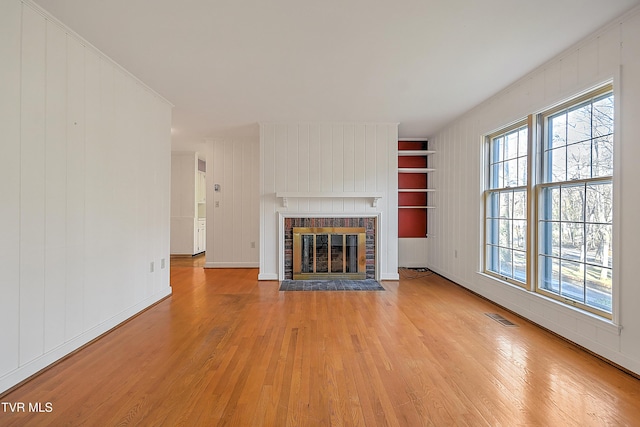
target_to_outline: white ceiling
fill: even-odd
[[[35,0],[38,4],[173,103],[173,148],[215,137],[256,132],[257,121],[353,121],[400,122],[400,137],[430,136],[458,116],[640,2],[634,0],[198,0]]]

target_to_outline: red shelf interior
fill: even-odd
[[[399,237],[426,237],[427,221],[427,209],[409,208],[400,208],[398,214],[398,231]],[[426,189],[428,183],[426,174],[422,173],[398,173],[398,188],[403,189]],[[427,197],[426,193],[412,193],[400,192],[398,195],[398,202],[399,206],[425,206],[427,203]],[[426,156],[398,156],[398,168],[423,168],[427,167],[427,161]],[[399,141],[398,146],[398,151],[407,150],[423,150],[427,149],[425,142],[405,141]]]
[[[427,216],[426,209],[407,208],[398,210],[398,234],[400,238],[426,237]]]

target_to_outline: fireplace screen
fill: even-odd
[[[365,228],[355,227],[319,227],[313,228],[293,227],[293,280],[345,278],[354,279],[366,279],[366,251],[365,247],[366,239]]]

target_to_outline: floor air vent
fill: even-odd
[[[498,322],[504,326],[512,327],[516,327],[518,326],[500,315],[496,313],[485,313],[485,315],[494,320]]]

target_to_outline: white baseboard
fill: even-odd
[[[255,262],[207,262],[204,264],[204,268],[258,268],[260,263]]]
[[[425,264],[427,263],[423,262],[405,262],[401,265],[399,265],[399,268],[424,268],[426,269],[427,268]]]
[[[380,276],[380,280],[382,281],[386,280],[391,281],[398,281],[400,278],[398,273],[394,273],[390,274],[381,274]]]
[[[0,394],[35,374],[57,361],[61,359],[137,314],[171,294],[171,287],[169,287],[156,294],[125,310],[113,317],[73,338],[56,348],[28,362],[14,370],[0,377]]]
[[[262,273],[258,275],[258,280],[263,281],[268,281],[279,280],[278,275],[274,273]]]

